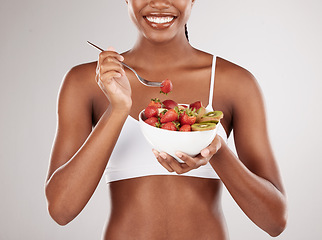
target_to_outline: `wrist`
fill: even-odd
[[[129,115],[132,107],[132,100],[131,102],[127,101],[126,103],[118,104],[119,105],[114,104],[110,104],[108,108],[109,108],[111,112],[118,114],[120,114],[122,116]]]
[[[213,162],[218,161],[220,159],[224,158],[225,153],[227,150],[228,146],[227,144],[221,136],[218,136],[220,140],[220,147],[217,151],[216,154],[214,154],[211,160]]]
[[[104,113],[105,117],[110,118],[117,119],[118,121],[122,121],[122,119],[126,119],[130,113],[130,108],[120,108],[114,107],[111,105],[110,104]]]
[[[115,117],[118,118],[127,118],[130,113],[130,110],[128,109],[115,109],[111,108],[110,111],[110,115]]]

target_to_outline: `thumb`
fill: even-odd
[[[210,152],[211,151],[207,148],[206,148],[201,151],[201,155],[205,158],[207,158],[209,156]]]
[[[221,148],[221,144],[220,137],[216,136],[215,138],[210,145],[201,151],[201,155],[206,158],[207,157],[209,157],[213,155]]]

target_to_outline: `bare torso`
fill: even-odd
[[[149,176],[132,179],[118,181],[110,184],[112,209],[110,217],[105,232],[105,239],[111,239],[115,240],[122,239],[135,239],[146,240],[150,239],[161,240],[183,239],[188,240],[202,239],[223,240],[228,239],[225,223],[221,209],[220,196],[221,188],[221,184],[220,180],[216,180],[177,176]]]
[[[220,180],[177,176],[149,176],[118,181],[109,184],[112,203],[110,216],[105,231],[105,239],[138,239],[142,240],[149,239],[170,239],[202,239],[223,240],[228,239],[224,218],[222,213],[220,200],[222,184]],[[212,56],[207,54],[202,54],[200,63],[191,62],[191,68],[183,69],[178,72],[173,72],[169,69],[166,73],[155,71],[151,75],[146,71],[135,66],[134,62],[126,62],[134,68],[147,79],[158,81],[168,78],[172,80],[174,86],[173,91],[167,96],[159,95],[160,88],[148,88],[140,84],[130,72],[126,71],[131,84],[133,105],[130,115],[136,119],[140,111],[146,106],[150,99],[157,97],[163,99],[172,99],[181,103],[188,103],[200,100],[206,105],[208,101]],[[89,68],[93,68],[92,79],[93,87],[87,89],[92,89],[93,105],[93,126],[98,121],[108,105],[105,97],[94,81],[96,63],[92,63]],[[222,110],[227,117],[223,123],[224,129],[230,129],[230,115],[229,108],[222,98],[215,93],[214,100],[216,108]],[[219,85],[219,77],[217,72],[216,86]],[[223,60],[218,59],[217,66]],[[196,90],[191,93],[191,89]]]
[[[223,182],[236,202],[251,220],[272,236],[276,236],[284,230],[286,223],[286,202],[278,169],[268,139],[263,100],[256,81],[248,71],[221,58],[217,58],[213,105],[214,109],[223,111],[224,117],[221,122],[228,136],[233,128],[238,158],[229,149],[219,136],[206,149],[212,152],[209,156],[198,156],[202,159],[207,159],[222,180],[180,176],[149,176],[116,181],[109,184],[111,197],[111,211],[103,237],[110,240],[129,239],[149,240],[166,239],[199,239],[228,240],[228,236],[221,208],[221,190]],[[49,168],[46,186],[49,213],[58,224],[65,225],[76,217],[85,206],[97,187],[124,122],[129,113],[136,120],[140,111],[145,108],[152,98],[171,99],[179,103],[190,103],[200,100],[207,106],[210,83],[212,55],[190,48],[189,53],[175,54],[159,54],[157,58],[148,58],[138,50],[135,55],[130,52],[124,53],[125,62],[136,70],[140,75],[149,80],[161,81],[168,77],[173,82],[173,92],[167,96],[160,95],[160,89],[143,86],[132,73],[125,69],[127,77],[122,77],[112,80],[112,86],[119,85],[113,93],[108,82],[111,78],[103,76],[104,84],[100,79],[101,89],[96,82],[96,62],[81,65],[72,69],[67,75],[61,89],[58,104],[58,128]],[[104,52],[103,57],[105,63],[99,66],[118,69],[115,58],[109,59],[105,55],[111,56],[113,52]],[[162,166],[166,166],[159,153],[156,157]],[[167,159],[171,164],[176,163],[174,159]],[[172,165],[172,170],[177,169],[181,173],[181,169]],[[184,157],[190,161],[199,158]],[[113,104],[109,108],[109,97]],[[112,74],[109,70],[102,74]]]

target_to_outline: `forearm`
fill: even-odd
[[[222,149],[214,156],[210,162],[212,166],[215,170],[236,202],[250,219],[257,225],[272,236],[280,234],[285,227],[286,221],[286,198],[281,191],[274,186],[271,182],[251,172],[235,155],[228,147],[226,144],[223,144]]]
[[[71,159],[55,171],[47,182],[46,187],[46,194],[51,214],[63,219],[61,224],[66,224],[75,217],[81,211],[93,194],[102,176],[121,130],[127,115],[126,113],[115,113],[112,109],[108,109],[102,116],[100,120],[82,146]]]

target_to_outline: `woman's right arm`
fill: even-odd
[[[106,51],[100,54],[96,74],[96,81],[99,86],[108,99],[109,103],[108,107],[93,130],[92,129],[92,102],[86,83],[83,78],[89,73],[82,66],[72,69],[66,76],[60,91],[58,102],[58,124],[56,136],[53,147],[51,156],[49,169],[45,187],[49,213],[56,222],[61,225],[65,225],[75,218],[85,206],[94,192],[101,178],[119,135],[123,125],[129,113],[131,106],[131,91],[129,83],[119,62],[123,58],[113,51]]]

